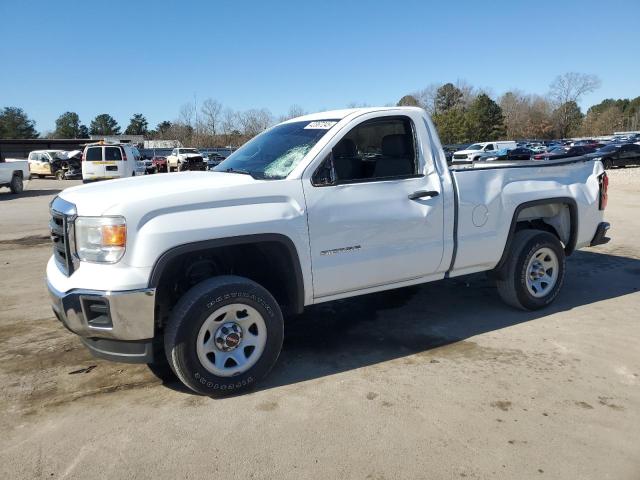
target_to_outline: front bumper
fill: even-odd
[[[155,305],[155,289],[145,289],[122,291],[71,290],[65,293],[57,291],[49,282],[48,287],[54,313],[64,326],[81,337],[83,342],[95,356],[111,360],[130,363],[150,363],[153,358],[152,343],[155,327],[154,315]]]

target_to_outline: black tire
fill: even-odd
[[[261,379],[266,376],[275,364],[282,348],[284,329],[282,313],[278,304],[269,292],[258,284],[246,278],[235,276],[220,276],[202,282],[191,289],[180,299],[172,312],[166,327],[164,345],[168,363],[175,374],[187,387],[200,394],[217,397],[235,394],[250,389]],[[237,375],[228,377],[215,375],[204,367],[198,358],[196,343],[201,326],[215,310],[232,303],[246,304],[258,311],[265,323],[267,337],[263,352],[257,360],[249,369]]]
[[[18,194],[22,192],[24,188],[23,180],[21,176],[16,174],[14,174],[10,183],[9,188],[10,186],[10,191],[14,194]]]
[[[603,162],[603,166],[605,170],[608,170],[613,168],[613,164],[612,160],[608,159],[605,159]]]
[[[523,230],[516,233],[510,249],[509,255],[506,263],[499,273],[496,283],[498,291],[503,301],[509,305],[522,310],[537,310],[545,307],[554,301],[558,294],[564,281],[566,262],[564,250],[558,238],[550,233],[539,230]],[[527,267],[532,257],[542,248],[547,248],[553,251],[557,258],[558,268],[557,277],[554,285],[547,293],[540,297],[533,296],[527,287]]]
[[[65,172],[62,170],[57,170],[54,175],[55,179],[58,180],[65,180]]]

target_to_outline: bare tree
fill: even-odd
[[[435,100],[436,102],[437,91],[441,85],[436,83],[432,83],[426,87],[412,94],[418,101],[419,105],[426,110],[428,114],[432,116],[436,111]]]
[[[248,137],[252,137],[260,133],[270,126],[273,122],[273,117],[270,111],[264,108],[262,109],[251,109],[241,113],[239,118],[242,129],[242,133]]]
[[[239,130],[239,121],[237,112],[230,108],[225,108],[222,113],[222,122],[221,124],[223,133],[228,135],[229,134],[236,130]]]
[[[294,118],[306,115],[309,112],[307,112],[299,105],[295,104],[291,106],[286,114],[279,117],[279,122],[281,122]]]
[[[525,132],[525,138],[550,139],[554,136],[553,125],[553,119],[552,117],[553,109],[549,101],[544,97],[537,95],[528,95],[528,101],[529,105],[528,110],[528,118],[527,129]]]
[[[366,108],[370,107],[370,105],[364,102],[359,102],[353,101],[349,103],[346,108],[352,109],[353,108]]]
[[[550,85],[549,97],[555,109],[554,114],[558,136],[566,137],[576,122],[576,113],[575,108],[583,96],[599,88],[601,83],[598,77],[594,75],[574,72],[570,72],[557,76]]]
[[[186,103],[181,106],[179,116],[179,123],[189,127],[193,128],[195,113],[195,109],[194,104],[190,103]]]
[[[219,133],[222,113],[223,108],[221,103],[208,97],[202,104],[200,111],[201,111],[201,119],[205,132],[212,136]]]
[[[593,91],[600,87],[601,83],[599,79],[596,75],[578,73],[574,72],[570,72],[557,76],[551,84],[549,95],[556,108],[561,105],[572,101],[578,103],[584,95]]]
[[[511,139],[525,138],[525,131],[527,126],[529,103],[526,96],[517,90],[507,92],[498,99],[498,101],[503,113],[507,137]]]
[[[468,108],[473,102],[480,93],[484,93],[471,86],[466,80],[462,79],[457,79],[455,85],[462,93],[461,101],[460,102],[463,108]]]

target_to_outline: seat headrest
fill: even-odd
[[[408,148],[407,147],[407,139],[405,134],[391,134],[383,137],[382,142],[382,155],[390,157],[403,157],[407,155]]]
[[[347,138],[343,138],[341,141],[336,144],[333,148],[333,153],[334,157],[352,157],[357,155],[357,150],[355,142],[351,139]]]

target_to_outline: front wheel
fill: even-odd
[[[212,396],[223,396],[249,389],[269,372],[276,362],[282,346],[284,329],[282,313],[278,304],[269,292],[258,284],[246,278],[235,276],[222,276],[207,280],[195,286],[181,298],[171,314],[165,333],[164,346],[169,364],[177,376],[187,387],[201,394]]]
[[[57,170],[54,175],[57,181],[58,180],[65,180],[65,172],[62,170]]]
[[[564,249],[558,238],[550,233],[539,230],[523,230],[516,233],[510,250],[508,259],[501,272],[497,282],[498,291],[504,302],[516,308],[527,310],[535,310],[540,309],[552,303],[559,293],[564,280],[566,265]]]
[[[603,163],[603,166],[605,170],[609,170],[609,169],[613,168],[613,162],[609,159],[605,159]]]
[[[9,186],[10,187],[10,191],[14,194],[18,194],[22,192],[24,187],[23,180],[21,176],[17,175],[13,175],[12,179]]]

